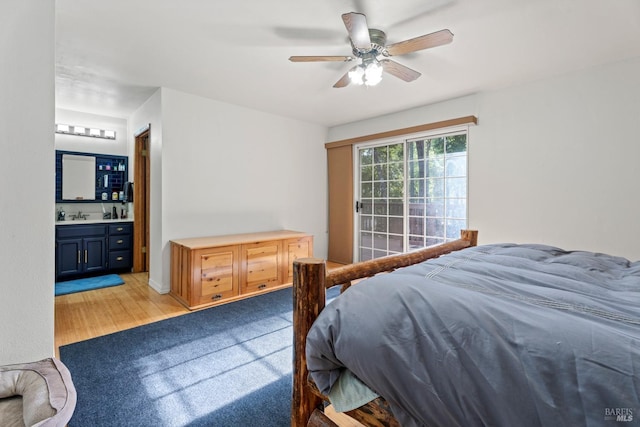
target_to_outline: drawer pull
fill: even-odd
[[[117,244],[123,244],[123,240],[119,240],[118,239]]]
[[[117,231],[122,231],[125,229],[123,227],[119,227],[118,226]]]
[[[122,258],[124,257],[120,256],[116,258],[117,261],[121,261],[124,259]]]
[[[218,300],[222,298],[222,295],[220,294],[217,294],[213,295],[211,299],[214,300]]]
[[[259,285],[258,288],[258,289],[262,289],[261,290],[266,288],[267,286],[267,284],[263,283]]]

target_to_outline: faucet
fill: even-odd
[[[88,216],[88,214],[83,214],[81,210],[79,210],[77,214],[71,216],[73,220],[81,219],[85,219],[86,220]]]

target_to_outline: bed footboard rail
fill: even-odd
[[[458,250],[477,245],[477,230],[462,230],[460,239],[439,245],[403,254],[395,255],[357,263],[336,269],[327,274],[325,260],[316,258],[306,258],[298,259],[293,262],[293,380],[291,415],[291,427],[306,426],[315,410],[323,411],[323,399],[312,391],[308,383],[308,371],[306,363],[306,337],[313,323],[326,304],[326,289],[336,285],[349,284],[354,280],[397,269],[433,258]]]

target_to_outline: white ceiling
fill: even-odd
[[[640,0],[244,0],[56,0],[56,107],[126,118],[160,86],[327,126],[337,125],[482,91],[496,89],[613,61],[640,57]],[[423,74],[410,84],[387,74],[377,87],[350,86],[336,90],[332,86],[352,65],[340,62],[292,63],[287,59],[293,55],[351,55],[351,50],[340,14],[353,11],[365,13],[370,27],[386,31],[389,44],[447,28],[455,34],[451,44],[392,58]]]

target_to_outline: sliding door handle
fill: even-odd
[[[356,201],[355,204],[355,210],[357,214],[362,207],[362,204],[359,203],[359,201]]]

